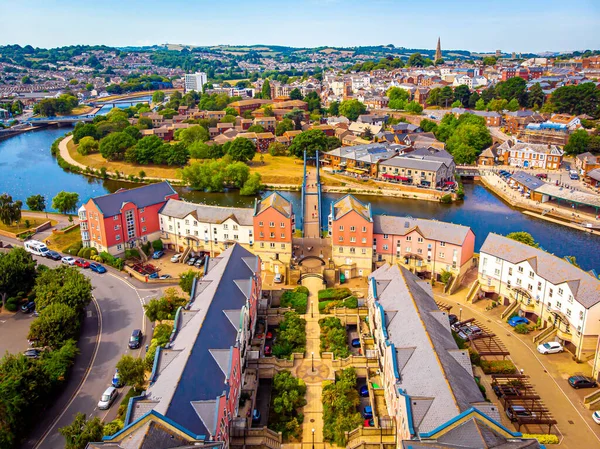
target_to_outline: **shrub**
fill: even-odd
[[[163,250],[163,244],[162,240],[159,239],[152,242],[152,246],[155,251],[159,251]]]
[[[356,409],[360,402],[357,389],[357,381],[356,372],[354,368],[348,368],[339,372],[338,378],[336,382],[326,382],[323,387],[322,397],[323,407],[323,436],[326,441],[334,442],[339,446],[346,447],[346,433],[361,425],[363,421],[361,416]]]
[[[511,361],[507,360],[495,361],[491,361],[481,360],[481,368],[485,374],[514,374],[517,370],[515,366]]]
[[[100,252],[99,256],[102,262],[120,270],[122,270],[124,266],[124,262],[123,259],[117,258],[106,252]]]
[[[335,358],[345,358],[350,355],[350,351],[348,347],[346,330],[339,319],[334,317],[330,317],[319,320],[319,324],[321,329],[320,348],[321,353],[326,352],[332,352]]]
[[[307,295],[309,294],[309,290],[307,287],[303,286],[299,286],[293,289],[294,292],[302,293]]]
[[[81,241],[80,241],[71,245],[65,252],[73,256],[77,256],[80,250],[82,249],[83,245]]]
[[[459,349],[464,349],[466,348],[466,344],[464,340],[458,336],[458,334],[454,331],[452,329],[452,335]]]
[[[487,397],[486,390],[485,386],[481,384],[481,381],[479,377],[475,377],[475,380],[485,400],[486,399],[487,401]]]
[[[520,334],[527,334],[529,333],[531,329],[526,325],[528,324],[520,323],[522,324],[518,324],[515,328],[515,332],[516,332]]]
[[[452,278],[452,274],[451,272],[446,270],[442,270],[442,272],[440,276],[440,279],[443,284],[447,284],[451,279]]]
[[[307,310],[308,298],[308,294],[304,293],[295,290],[288,290],[283,293],[281,297],[280,303],[281,307],[289,307],[293,308],[296,312],[301,314],[305,314]]]
[[[481,357],[478,352],[470,348],[469,349],[469,354],[471,363],[476,366],[480,366],[481,364]]]
[[[445,194],[440,198],[440,202],[444,204],[450,204],[452,201],[452,196],[449,194]]]
[[[140,254],[138,250],[136,249],[126,249],[125,252],[125,258],[126,260],[131,259],[140,259]]]
[[[124,423],[121,419],[116,419],[104,425],[103,434],[105,436],[111,436],[120,431],[124,427]]]
[[[18,309],[18,305],[14,303],[10,303],[8,301],[5,306],[5,309],[10,312],[16,312]]]
[[[297,313],[293,312],[287,312],[284,316],[284,320],[280,323],[277,338],[272,350],[273,355],[279,358],[285,358],[290,356],[294,353],[305,353],[306,337],[305,329],[306,325],[306,321]]]
[[[559,439],[557,435],[551,434],[523,434],[522,437],[525,438],[537,439],[540,444],[557,444],[559,443]]]
[[[330,300],[342,300],[346,298],[352,294],[350,290],[344,287],[338,288],[330,288],[318,291],[318,297],[319,301]]]

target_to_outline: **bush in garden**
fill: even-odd
[[[528,324],[520,323],[522,324],[518,324],[515,328],[515,331],[520,334],[527,334],[530,332],[530,328],[526,325]]]
[[[352,295],[351,291],[348,288],[342,287],[338,288],[330,288],[318,291],[318,297],[319,301],[332,300],[342,300]]]
[[[481,360],[481,368],[485,374],[514,374],[517,370],[515,366],[512,362],[508,360],[492,361]]]

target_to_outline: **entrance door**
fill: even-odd
[[[274,270],[275,274],[279,274],[280,269],[279,264],[274,264]]]
[[[350,279],[351,277],[351,272],[350,270],[346,270],[344,271],[345,277],[346,279]]]

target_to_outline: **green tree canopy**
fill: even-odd
[[[39,194],[35,195],[33,195],[28,197],[26,200],[27,207],[32,211],[45,211],[46,209],[46,200],[44,196]]]
[[[35,282],[36,304],[38,310],[42,310],[52,304],[64,304],[80,314],[92,299],[92,288],[90,280],[80,272],[69,267],[62,266],[57,268],[41,271],[38,275]]]
[[[85,414],[81,413],[77,413],[76,417],[72,423],[59,429],[59,433],[65,438],[65,449],[85,449],[88,443],[101,441],[103,436],[103,425],[99,417],[95,417],[88,420]]]
[[[343,100],[339,107],[339,113],[347,118],[352,121],[355,121],[358,117],[366,112],[366,107],[363,103],[356,99]]]
[[[119,376],[123,383],[126,385],[132,386],[137,389],[141,388],[144,384],[145,380],[145,367],[143,359],[139,358],[135,358],[129,355],[123,355],[116,366],[119,372]]]
[[[233,140],[230,145],[226,153],[231,157],[233,161],[246,162],[251,161],[254,157],[256,153],[256,147],[254,143],[249,139],[239,137]]]
[[[545,102],[545,95],[540,84],[541,83],[535,83],[530,89],[528,95],[528,107],[533,108],[537,105],[537,107],[542,107]]]
[[[81,139],[77,148],[78,153],[85,155],[99,151],[99,142],[95,140],[91,136],[86,136]]]
[[[504,99],[508,102],[513,99],[517,100],[519,104],[526,105],[527,103],[526,81],[520,77],[514,77],[502,82],[498,83],[495,89],[498,96],[502,99]]]
[[[204,142],[208,141],[210,137],[207,130],[201,126],[197,125],[177,130],[175,134],[175,138],[180,141],[187,145],[191,145],[191,144],[199,141]]]
[[[103,157],[108,160],[122,160],[127,149],[134,146],[137,142],[131,136],[122,132],[114,132],[100,140],[100,152]]]
[[[271,92],[270,83],[268,79],[265,79],[261,90],[261,95],[263,99],[271,99]]]
[[[285,118],[277,124],[275,130],[275,135],[277,136],[281,136],[287,131],[291,131],[295,129],[295,127],[294,123],[291,119],[287,118]]]
[[[64,345],[66,341],[77,338],[80,327],[80,315],[77,310],[65,304],[57,303],[49,305],[41,310],[38,317],[31,323],[28,339],[36,342],[36,346],[47,346],[53,349],[59,349]]]
[[[294,88],[290,93],[290,99],[293,100],[303,100],[303,97],[300,90],[298,88]]]
[[[538,248],[539,244],[535,242],[533,236],[529,233],[522,231],[518,231],[520,232],[515,232],[507,234],[507,238],[520,242],[533,247]]]
[[[305,150],[309,157],[314,157],[317,151],[325,151],[327,148],[327,137],[323,131],[319,129],[313,129],[302,132],[294,138],[289,148],[289,153],[298,157],[302,157]]]
[[[568,143],[564,146],[564,150],[567,154],[571,155],[575,155],[580,154],[586,152],[590,141],[590,136],[587,131],[583,129],[579,129],[574,132],[569,136]]]
[[[159,91],[154,92],[152,96],[152,102],[155,103],[160,103],[164,101],[165,99],[165,94],[164,92],[159,90]]]
[[[332,101],[329,106],[328,111],[328,113],[332,116],[337,116],[341,113],[339,111],[340,103],[337,101]]]
[[[13,202],[12,196],[5,193],[0,195],[0,221],[6,225],[10,225],[21,220],[21,216],[22,202],[18,200]]]
[[[73,131],[73,142],[77,145],[82,138],[87,136],[91,137],[96,140],[99,140],[101,136],[99,135],[98,129],[96,125],[92,123],[88,123],[84,124],[79,122],[75,127]]]
[[[255,195],[260,192],[263,186],[262,183],[262,178],[260,173],[255,172],[255,173],[250,174],[248,178],[244,183],[240,191],[240,195],[245,196],[251,196]]]
[[[562,113],[566,113],[574,115],[587,114],[597,118],[600,116],[600,92],[594,83],[584,83],[577,85],[573,85],[560,87],[553,92],[551,96],[551,101],[555,108],[556,112]]]
[[[73,213],[77,210],[77,206],[79,199],[79,194],[74,192],[69,192],[61,191],[53,198],[52,203],[52,207],[57,210],[63,214]]]
[[[2,300],[2,306],[6,306],[6,301],[8,297],[15,295],[19,292],[26,292],[32,287],[36,274],[36,262],[28,252],[26,252],[24,248],[16,247],[7,252],[0,252],[0,296]]]

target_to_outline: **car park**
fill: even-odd
[[[372,406],[366,406],[365,407],[362,413],[364,420],[373,418]]]
[[[351,346],[354,348],[360,348],[361,346],[360,339],[358,338],[353,338],[351,342]]]
[[[468,340],[470,337],[480,335],[484,333],[482,329],[475,325],[471,323],[466,323],[466,324],[459,326],[457,332],[459,337],[464,340]]]
[[[505,412],[507,416],[512,422],[516,422],[520,418],[527,418],[532,419],[536,417],[535,413],[532,412],[522,406],[516,405],[511,405],[507,407]]]
[[[274,277],[274,283],[282,283],[282,275],[280,273],[276,273]]]
[[[24,351],[23,355],[26,357],[36,359],[40,357],[41,353],[42,352],[37,349],[32,349],[34,348]]]
[[[111,386],[106,389],[102,395],[100,400],[97,405],[100,410],[104,410],[109,409],[112,404],[118,395],[118,391],[115,387]]]
[[[170,260],[171,262],[175,263],[179,262],[182,256],[182,253],[178,253],[174,255],[173,255]]]
[[[538,344],[537,351],[542,354],[546,354],[559,353],[564,351],[564,348],[560,343],[556,342],[547,342],[539,345]]]
[[[369,395],[368,385],[364,385],[360,387],[359,392],[360,396],[363,397],[368,397]]]
[[[74,265],[82,268],[86,269],[90,267],[90,263],[87,261],[83,259],[80,258],[75,260]]]
[[[164,255],[164,251],[160,250],[156,251],[155,251],[152,256],[153,259],[159,259]]]
[[[29,302],[25,304],[21,307],[21,311],[24,313],[30,313],[34,311],[35,309],[35,302],[33,301],[29,301]]]
[[[600,411],[594,411],[592,415],[592,419],[593,419],[595,423],[600,424]]]
[[[57,260],[61,260],[62,257],[58,252],[51,250],[46,253],[46,257],[52,260],[59,261]]]
[[[128,345],[130,349],[136,349],[140,347],[141,346],[142,338],[143,338],[142,331],[139,329],[135,329],[132,333],[131,337],[130,337]]]
[[[192,266],[195,264],[196,260],[196,258],[194,257],[190,257],[187,262],[187,265]]]
[[[529,322],[529,320],[527,318],[518,316],[514,316],[516,317],[513,317],[508,320],[508,324],[513,327],[515,327],[520,324],[528,324]]]
[[[203,266],[205,261],[205,259],[203,258],[197,258],[196,262],[194,264],[195,267],[199,268]]]
[[[91,271],[93,271],[100,274],[105,273],[107,271],[105,267],[98,263],[94,262],[92,262],[89,267]]]
[[[73,257],[69,256],[65,256],[61,258],[61,263],[67,265],[72,266],[75,264],[75,260]]]
[[[595,380],[586,376],[580,375],[577,375],[569,377],[568,382],[571,387],[575,389],[586,388],[595,388],[596,384]]]

